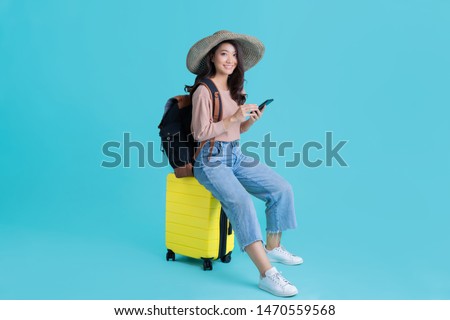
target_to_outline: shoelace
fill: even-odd
[[[281,272],[278,272],[270,276],[276,283],[283,287],[290,284],[290,282],[281,275]]]
[[[280,246],[278,251],[279,251],[283,254],[291,257],[295,257],[295,255],[289,252],[282,246]]]

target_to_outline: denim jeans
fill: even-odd
[[[262,241],[261,227],[258,221],[256,211],[250,195],[254,196],[264,201],[266,205],[266,232],[271,233],[276,233],[297,227],[294,205],[294,199],[291,185],[277,173],[266,165],[255,160],[255,159],[242,154],[238,141],[227,142],[215,141],[211,155],[209,141],[205,144],[196,159],[194,166],[194,177],[220,201],[225,212],[232,225],[241,250],[244,250],[246,246],[257,241]]]

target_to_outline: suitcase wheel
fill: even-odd
[[[166,255],[166,261],[170,261],[169,260],[175,261],[175,254],[172,250],[168,249]]]
[[[221,262],[224,263],[230,263],[231,259],[231,252],[225,255],[226,256],[221,257]]]
[[[204,259],[203,264],[203,269],[204,271],[208,270],[212,270],[213,269],[211,260],[209,259]]]

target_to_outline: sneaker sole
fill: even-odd
[[[285,262],[273,259],[268,258],[270,259],[269,260],[270,262],[279,263],[286,265],[298,265],[303,264],[303,261],[299,262],[300,263],[295,263]]]
[[[275,296],[282,297],[291,297],[297,295],[299,293],[298,290],[294,293],[289,294],[285,293],[286,294],[281,293],[279,294],[275,292],[273,292],[266,288],[259,285],[257,286],[262,290],[267,292]]]

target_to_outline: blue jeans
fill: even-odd
[[[227,142],[215,141],[211,155],[209,141],[205,144],[196,159],[194,166],[194,175],[199,182],[212,193],[214,197],[220,201],[225,212],[232,225],[242,251],[246,246],[262,239],[261,229],[250,194],[264,201],[266,205],[266,232],[271,233],[276,233],[297,227],[294,205],[294,199],[291,185],[283,178],[268,166],[242,154],[238,141]]]

